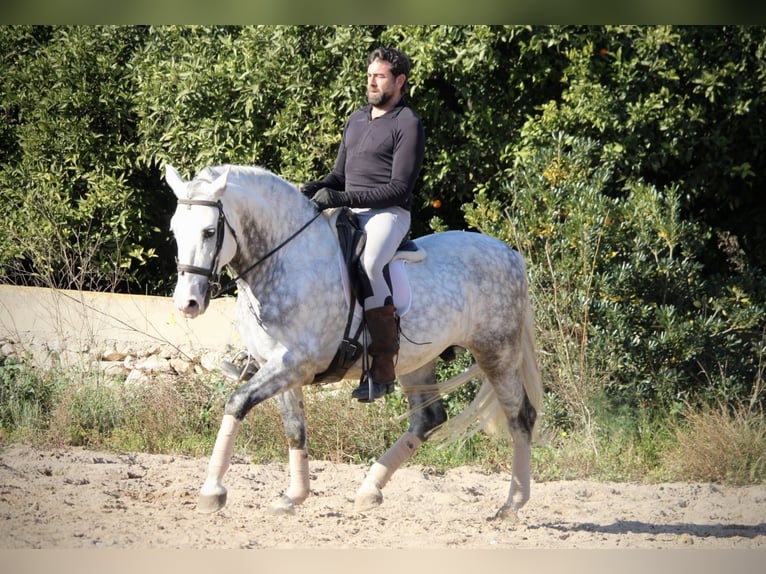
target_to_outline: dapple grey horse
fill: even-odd
[[[236,327],[259,368],[254,376],[229,396],[199,498],[198,510],[214,513],[226,504],[227,491],[222,482],[230,462],[240,422],[254,406],[273,396],[278,402],[288,443],[290,486],[270,508],[275,512],[291,512],[310,495],[307,437],[302,388],[327,369],[340,345],[349,315],[348,283],[331,214],[321,212],[290,182],[262,168],[229,165],[205,168],[190,181],[184,181],[176,169],[166,165],[166,180],[179,200],[170,225],[178,247],[178,279],[173,302],[184,316],[191,319],[205,312],[222,268],[227,265],[235,276],[237,288]],[[382,489],[397,469],[410,459],[424,441],[439,435],[450,438],[454,432],[475,432],[499,421],[514,441],[510,492],[496,516],[512,515],[529,500],[531,439],[542,400],[542,387],[535,356],[534,327],[524,259],[500,240],[479,233],[451,231],[416,238],[420,253],[404,266],[409,288],[397,289],[395,300],[400,316],[401,344],[396,369],[409,404],[410,427],[369,470],[356,495],[354,509],[363,513],[382,503]],[[439,355],[451,348],[469,349],[476,363],[451,381],[437,383],[435,371]],[[462,413],[448,420],[441,395],[480,374],[484,379],[476,398]],[[357,360],[344,378],[361,377],[363,359]]]

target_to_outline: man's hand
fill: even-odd
[[[341,207],[350,205],[350,198],[347,192],[332,190],[328,188],[322,188],[313,195],[312,200],[320,211],[332,208]]]
[[[303,195],[310,199],[311,199],[318,189],[319,190],[323,185],[318,181],[311,181],[313,182],[308,182],[301,186],[299,189]]]

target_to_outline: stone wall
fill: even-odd
[[[220,360],[243,348],[234,325],[234,298],[214,299],[205,314],[193,320],[186,319],[177,313],[170,298],[106,293],[95,293],[0,285],[0,356],[23,357],[42,370],[54,367],[100,369],[106,373],[126,376],[129,381],[143,380],[156,373],[179,374],[208,372],[217,369]]]

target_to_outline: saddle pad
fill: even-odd
[[[407,261],[403,259],[396,259],[389,264],[389,271],[393,294],[394,305],[399,316],[402,317],[409,311],[412,301],[412,296],[409,282],[405,266]],[[351,305],[351,291],[348,270],[345,264],[342,253],[338,258],[343,284],[344,293],[346,298],[347,304]],[[362,315],[362,308],[357,305],[354,311],[354,315],[360,319]]]

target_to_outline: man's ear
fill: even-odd
[[[403,87],[408,77],[404,74],[400,74],[396,77],[395,81],[397,86],[399,90],[403,89]]]

